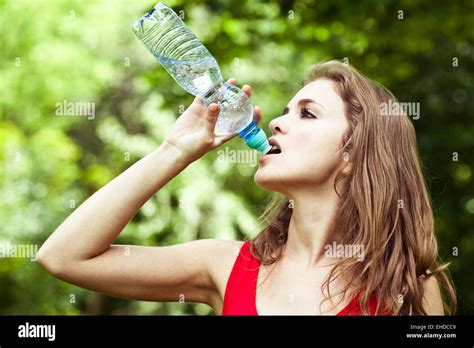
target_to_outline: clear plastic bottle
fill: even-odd
[[[207,106],[213,103],[218,103],[221,110],[216,123],[215,134],[222,135],[237,133],[244,139],[248,146],[266,154],[271,148],[265,134],[253,120],[253,107],[247,95],[238,88],[224,81],[217,63],[213,56],[194,34],[183,22],[175,12],[163,3],[158,3],[154,8],[137,21],[133,28],[134,33],[182,88],[191,94],[200,97]]]

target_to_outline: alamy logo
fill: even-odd
[[[95,103],[91,102],[71,102],[64,99],[62,103],[56,103],[55,108],[56,108],[55,113],[58,116],[85,116],[89,120],[93,120],[95,117]]]
[[[36,261],[36,255],[38,251],[38,244],[12,244],[8,241],[5,243],[0,243],[0,258],[30,258],[31,261]]]
[[[23,325],[19,325],[18,330],[18,337],[23,338],[48,338],[48,341],[55,341],[55,325],[53,324],[49,325],[45,324],[44,325],[30,324],[27,322]]]
[[[395,102],[390,99],[388,103],[384,102],[380,104],[380,116],[407,116],[412,117],[413,120],[418,120],[420,117],[420,102]]]
[[[364,245],[360,244],[338,244],[334,241],[332,244],[328,244],[324,246],[325,252],[325,256],[331,258],[356,258],[360,262],[364,260],[365,254]]]
[[[229,149],[229,147],[225,147],[225,151],[221,149],[217,151],[218,155],[218,162],[225,163],[247,163],[252,167],[256,167],[258,159],[257,158],[257,151],[248,149],[238,149],[240,150]]]

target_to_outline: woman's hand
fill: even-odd
[[[211,103],[207,109],[202,100],[196,97],[193,102],[186,110],[176,121],[169,131],[164,141],[168,145],[170,145],[178,149],[181,154],[186,160],[191,162],[203,156],[204,154],[235,137],[239,133],[217,136],[214,134],[214,130],[220,110],[219,105],[215,103]],[[254,118],[258,124],[261,119],[261,111],[259,107],[255,105],[254,110]],[[243,85],[242,90],[249,98],[251,95],[251,87],[247,85]],[[233,85],[237,83],[236,79],[229,79],[228,82]]]

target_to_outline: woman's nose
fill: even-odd
[[[274,134],[278,132],[281,132],[280,123],[280,117],[274,119],[269,123],[269,127],[273,135]]]

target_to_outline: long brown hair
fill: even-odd
[[[350,126],[341,146],[341,151],[346,157],[344,167],[336,176],[334,187],[340,199],[334,233],[343,236],[341,242],[345,245],[364,245],[364,261],[349,257],[337,262],[322,285],[321,290],[327,289],[326,299],[332,298],[328,286],[340,275],[350,275],[348,286],[343,292],[343,299],[347,290],[351,296],[360,292],[359,303],[363,315],[369,314],[368,299],[374,294],[382,307],[377,308],[377,313],[389,313],[395,315],[426,315],[422,302],[424,291],[423,280],[433,276],[442,284],[445,312],[454,314],[456,307],[455,291],[448,276],[447,267],[439,261],[437,240],[435,236],[433,215],[429,197],[418,158],[415,130],[409,116],[381,116],[381,106],[396,103],[396,99],[387,89],[362,75],[349,65],[336,61],[313,65],[303,85],[322,77],[334,81],[339,95],[345,103],[346,116]],[[270,265],[280,260],[288,235],[288,228],[292,213],[291,202],[283,195],[275,193],[260,219],[267,226],[251,240],[251,252],[263,265]]]

